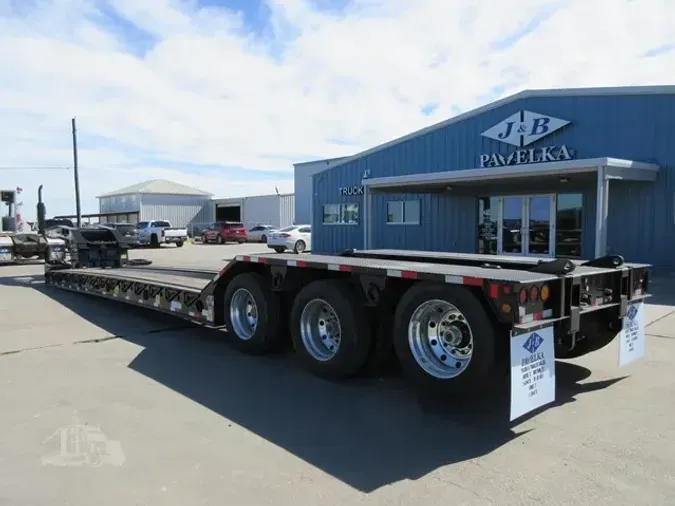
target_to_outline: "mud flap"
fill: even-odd
[[[554,335],[553,326],[547,326],[536,330],[518,334],[512,332],[510,341],[511,381],[511,393],[510,420],[512,421],[530,412],[555,401],[555,366]]]
[[[644,358],[645,354],[645,306],[643,300],[629,305],[623,320],[623,327],[619,335],[620,340],[619,345],[619,367],[625,366],[637,360]]]

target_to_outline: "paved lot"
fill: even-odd
[[[178,248],[168,245],[157,249],[143,248],[130,251],[130,258],[140,258],[152,260],[153,265],[172,267],[179,265],[183,267],[207,268],[223,264],[230,260],[237,254],[274,254],[273,250],[269,249],[265,244],[257,243],[247,243],[240,245],[224,245],[195,243]]]
[[[308,376],[296,368],[291,357],[252,358],[235,353],[222,344],[219,333],[197,328],[163,315],[79,295],[45,289],[40,281],[42,266],[0,267],[0,499],[1,505],[201,505],[315,505],[566,504],[672,504],[675,486],[675,293],[667,279],[656,282],[657,296],[648,309],[648,359],[619,370],[617,345],[571,363],[558,362],[558,404],[510,427],[505,402],[457,405],[420,398],[399,378],[365,378],[334,385]],[[215,260],[231,258],[235,251],[265,251],[255,244],[238,247],[195,245],[132,253],[136,257],[152,258],[156,265],[212,266]],[[75,447],[60,431],[72,424],[85,424],[114,455],[97,468],[92,446]],[[66,466],[78,460],[65,458],[81,454],[80,466]]]

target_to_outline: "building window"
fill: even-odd
[[[399,224],[418,225],[420,222],[420,200],[411,200],[409,201],[390,201],[386,203],[387,207],[387,216],[386,220],[387,224]]]
[[[498,224],[499,204],[499,199],[495,196],[490,197],[480,197],[478,200],[478,254],[498,254],[498,232],[499,228]]]
[[[359,204],[355,203],[346,203],[342,204],[327,204],[323,206],[323,224],[357,224],[359,217]]]
[[[558,194],[557,199],[556,224],[556,256],[560,257],[575,258],[581,258],[583,195],[581,194],[571,194]]]

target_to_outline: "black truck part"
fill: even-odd
[[[72,234],[70,250],[75,259],[68,265],[46,264],[45,281],[51,286],[125,302],[178,316],[198,324],[228,331],[225,339],[242,351],[261,355],[284,346],[289,337],[301,363],[315,375],[330,378],[343,378],[357,373],[374,353],[394,353],[406,372],[418,385],[456,393],[471,393],[492,387],[508,368],[510,339],[552,328],[556,358],[579,356],[607,346],[621,331],[630,306],[647,298],[650,266],[607,259],[593,263],[560,259],[546,260],[518,257],[388,250],[350,251],[335,255],[262,254],[237,256],[221,269],[155,268],[129,265],[122,239],[111,229],[105,234],[80,229]]]

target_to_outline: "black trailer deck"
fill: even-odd
[[[364,250],[364,257],[333,255],[311,254],[299,256],[292,253],[249,255],[238,255],[233,261],[262,263],[270,265],[279,265],[377,275],[379,274],[389,277],[430,280],[461,284],[475,284],[484,280],[524,283],[541,283],[555,279],[556,276],[522,270],[476,266],[435,262],[435,258],[430,255],[426,261],[415,261],[404,258],[392,259],[368,255],[371,251]]]
[[[217,272],[211,274],[210,278],[206,279],[199,270],[193,273],[186,271],[180,271],[174,272],[164,269],[156,269],[149,267],[129,267],[131,268],[111,269],[100,269],[96,268],[83,270],[78,270],[76,274],[85,274],[91,276],[99,276],[111,279],[117,279],[135,282],[146,282],[183,290],[191,290],[200,293],[209,283]]]
[[[469,254],[459,253],[406,250],[378,249],[374,250],[352,250],[345,253],[349,256],[363,258],[394,259],[403,260],[428,259],[437,263],[448,263],[454,265],[476,265],[510,267],[518,270],[532,268],[543,263],[551,262],[552,258],[513,255]],[[574,272],[581,275],[586,275],[600,272],[591,268],[601,266],[594,264],[595,260],[565,259],[574,265]],[[621,267],[628,268],[649,268],[649,264],[622,262]],[[603,268],[611,268],[611,266]]]
[[[201,323],[217,327],[223,324],[214,308],[218,287],[222,288],[233,276],[246,270],[266,269],[272,274],[272,289],[283,290],[283,281],[290,271],[302,271],[312,279],[340,275],[353,275],[359,278],[365,291],[375,283],[380,292],[390,278],[412,281],[425,281],[466,286],[481,289],[487,294],[507,284],[518,290],[526,286],[558,283],[553,290],[558,292],[571,291],[571,283],[578,283],[582,277],[617,273],[617,268],[592,267],[575,263],[571,271],[557,274],[533,272],[541,263],[540,259],[500,256],[386,250],[364,250],[338,255],[275,253],[236,256],[225,265],[219,264],[202,268],[130,266],[115,268],[87,268],[46,270],[46,282],[66,289],[124,301],[171,313]],[[567,318],[570,314],[570,301],[561,295],[557,308],[545,310],[530,307],[513,323],[527,329],[538,320]],[[607,306],[622,304],[614,295],[611,300],[603,300],[604,285],[599,288],[598,302],[578,303],[580,313],[597,310]],[[634,272],[625,265],[618,268],[628,274]],[[643,294],[634,294],[632,288],[628,300]]]

